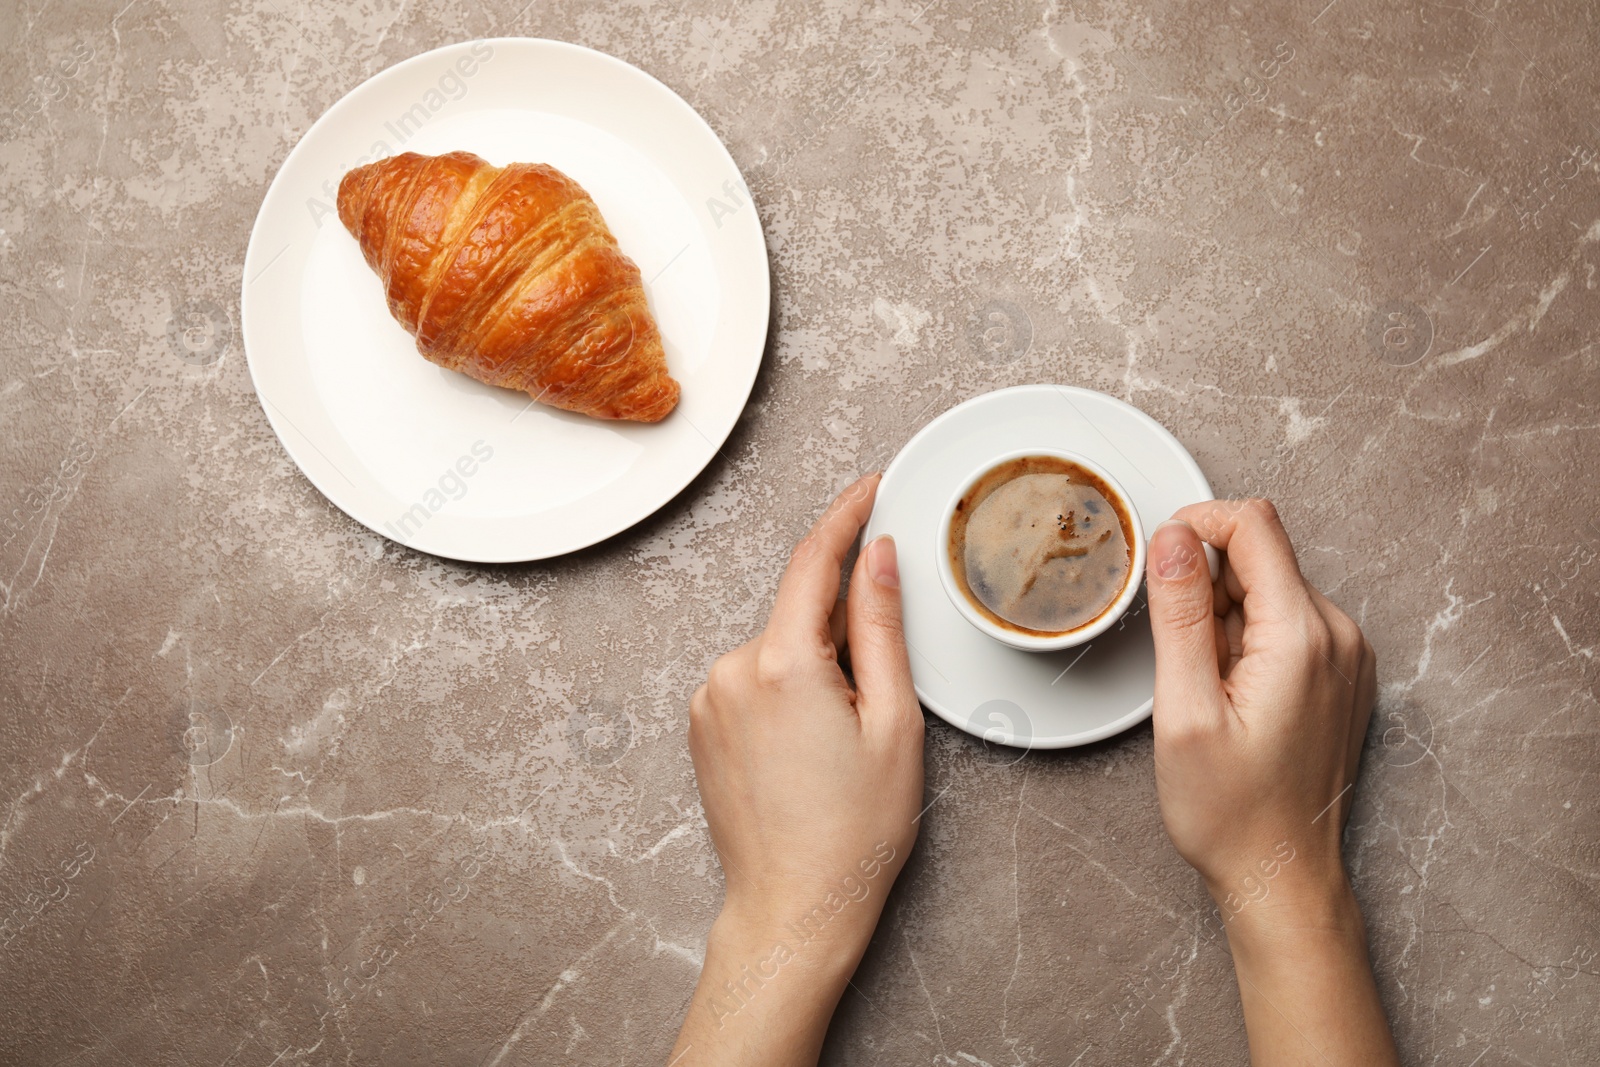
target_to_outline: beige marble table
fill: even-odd
[[[1379,652],[1382,691],[1347,840],[1384,996],[1408,1063],[1474,1067],[1600,1063],[1600,740],[1595,697],[1600,220],[1595,9],[1579,0],[1402,5],[1353,0],[1252,3],[621,3],[8,0],[0,10],[0,702],[0,1063],[187,1065],[664,1063],[721,893],[685,744],[686,700],[713,658],[759,628],[787,549],[836,488],[886,461],[935,412],[997,386],[1048,380],[1110,391],[1168,424],[1225,492],[1278,500],[1309,576],[1361,621]],[[546,36],[596,47],[648,70],[701,110],[745,171],[771,250],[774,317],[761,378],[721,458],[657,516],[595,548],[544,564],[459,565],[399,548],[351,522],[300,476],[267,425],[237,338],[237,299],[248,230],[275,168],[322,110],[383,66],[444,43],[490,35]],[[1205,1064],[1242,1062],[1246,1048],[1227,954],[1201,923],[1204,891],[1166,842],[1154,802],[1148,725],[1094,747],[1012,760],[929,717],[924,832],[826,1045],[828,1064]]]

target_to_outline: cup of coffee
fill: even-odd
[[[989,460],[963,480],[945,509],[938,533],[937,564],[944,588],[954,607],[977,629],[1008,646],[1028,651],[1054,651],[1086,643],[1105,632],[1132,604],[1143,577],[1146,558],[1145,532],[1130,496],[1107,471],[1082,455],[1051,449],[1028,449],[1011,452]]]

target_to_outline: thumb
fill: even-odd
[[[1201,539],[1192,526],[1180,520],[1169,520],[1159,525],[1150,540],[1148,558],[1148,594],[1156,658],[1155,707],[1157,716],[1164,717],[1190,709],[1202,713],[1221,709],[1226,703],[1218,669],[1212,585]]]
[[[847,631],[852,669],[860,699],[857,704],[863,723],[871,728],[887,728],[899,719],[916,719],[920,725],[921,716],[912,680],[903,629],[900,584],[896,548],[893,538],[885,535],[872,540],[860,554],[849,586]]]

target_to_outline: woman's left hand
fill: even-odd
[[[767,627],[757,638],[718,659],[691,701],[689,743],[709,828],[727,880],[724,907],[710,935],[702,978],[675,1053],[692,1052],[683,1062],[814,1063],[829,1016],[870,939],[889,890],[915,840],[923,785],[923,725],[902,630],[898,570],[893,539],[881,536],[862,549],[850,582],[844,626],[854,683],[842,672],[838,638],[830,624],[838,598],[842,560],[871,512],[879,478],[874,474],[855,483],[836,499],[793,551]]]

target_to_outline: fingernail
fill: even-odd
[[[894,539],[889,535],[882,535],[869,543],[867,550],[867,568],[869,575],[874,582],[886,588],[899,589],[900,581]]]
[[[1169,519],[1158,526],[1151,537],[1149,548],[1150,571],[1166,582],[1186,577],[1193,572],[1200,557],[1200,551],[1193,546],[1199,535],[1190,524],[1181,520]]]

